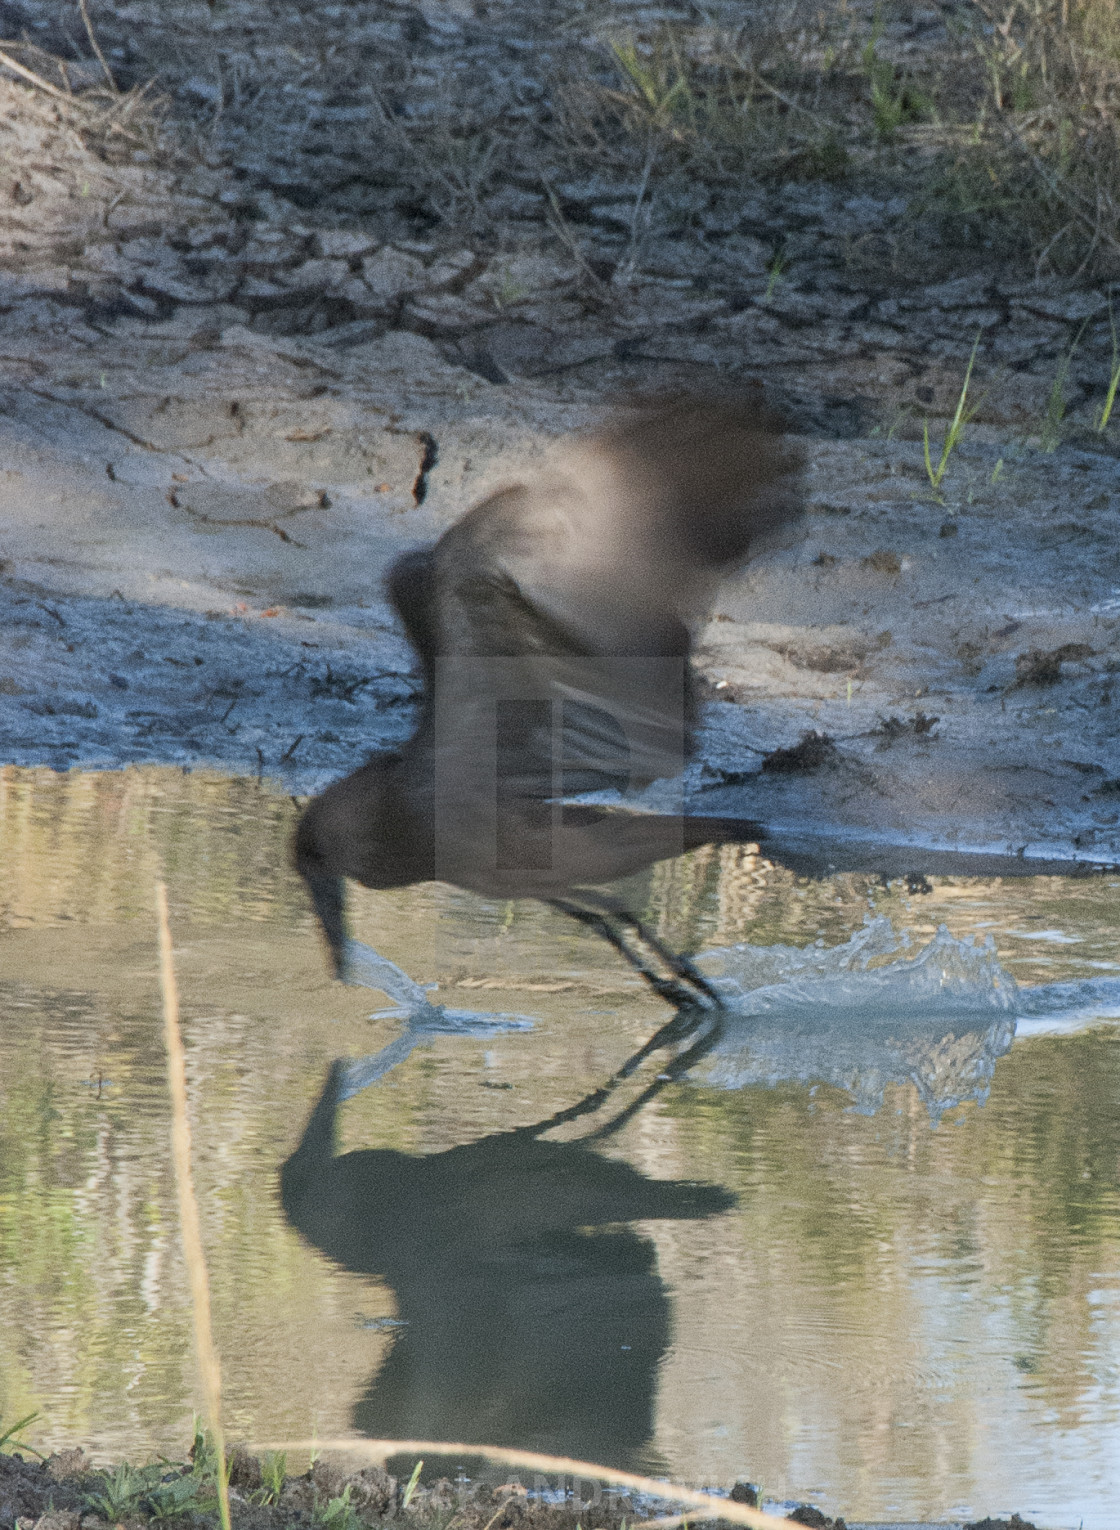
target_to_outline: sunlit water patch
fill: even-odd
[[[103,1456],[183,1450],[196,1393],[169,1152],[152,909],[154,878],[168,880],[187,1043],[198,1178],[231,1433],[254,1440],[357,1431],[504,1439],[723,1485],[745,1474],[776,1499],[810,1499],[850,1520],[969,1517],[1014,1509],[1045,1524],[1111,1527],[1120,1495],[1120,879],[934,880],[928,892],[853,876],[803,882],[739,846],[699,852],[627,884],[634,905],[665,939],[694,949],[728,1002],[725,1032],[693,1073],[596,1140],[657,1072],[655,1063],[591,1115],[542,1136],[533,1127],[592,1092],[667,1014],[603,943],[535,904],[497,905],[439,886],[355,897],[355,933],[386,965],[364,974],[380,991],[334,984],[286,850],[296,806],[251,782],[160,771],[91,775],[0,770],[0,1419],[39,1411],[30,1435],[42,1447],[83,1442]],[[374,1059],[349,1085],[372,1084],[343,1104],[322,1094],[332,1060]]]

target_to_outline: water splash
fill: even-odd
[[[1009,1049],[1015,1036],[1019,989],[1000,965],[992,939],[979,944],[956,940],[944,926],[912,957],[910,937],[881,916],[871,919],[848,941],[838,947],[738,946],[706,952],[697,960],[732,1012],[723,1039],[694,1075],[709,1085],[731,1089],[749,1084],[830,1083],[851,1093],[855,1111],[871,1115],[881,1107],[888,1084],[913,1083],[935,1126],[943,1113],[968,1100],[985,1101],[997,1059]]]
[[[849,1092],[858,1113],[875,1114],[889,1084],[912,1083],[935,1125],[943,1114],[967,1101],[985,1102],[996,1063],[1018,1037],[1074,1030],[1120,1017],[1120,978],[1099,978],[1020,988],[1000,964],[992,937],[979,942],[955,939],[944,925],[917,951],[909,931],[897,931],[886,916],[870,917],[848,941],[836,946],[740,945],[708,951],[695,958],[730,1010],[721,1042],[691,1074],[699,1082],[725,1089],[786,1083],[829,1083]],[[349,1063],[341,1096],[348,1099],[379,1079],[435,1035],[487,1036],[532,1028],[534,1021],[525,1015],[453,1009],[431,1002],[432,985],[422,986],[370,947],[350,940],[347,950],[352,980],[386,993],[396,1004],[370,1018],[403,1020],[402,1034],[376,1054]]]
[[[393,1008],[372,1013],[371,1019],[399,1019],[405,1022],[402,1034],[378,1052],[348,1063],[339,1098],[346,1101],[374,1083],[403,1061],[417,1047],[437,1035],[467,1035],[483,1038],[502,1032],[531,1030],[535,1022],[530,1017],[515,1014],[454,1009],[432,1003],[429,995],[437,985],[418,985],[406,972],[368,946],[350,938],[345,949],[350,982],[380,990],[397,1002]]]
[[[696,959],[732,1012],[723,1040],[693,1075],[711,1086],[733,1089],[749,1084],[830,1083],[850,1092],[857,1112],[872,1114],[880,1108],[890,1083],[912,1082],[935,1124],[945,1112],[968,1100],[985,1102],[996,1063],[1016,1038],[1068,1032],[1120,1018],[1120,978],[1097,978],[1021,988],[1001,966],[991,936],[979,943],[955,939],[944,926],[914,955],[910,935],[879,915],[838,947],[736,946],[705,952]]]
[[[1016,1035],[1023,1038],[1043,1034],[1065,1034],[1104,1022],[1120,1020],[1120,978],[1094,978],[1053,983],[1019,990],[1018,1015]]]

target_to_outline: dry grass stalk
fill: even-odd
[[[72,105],[73,99],[72,95],[58,88],[12,57],[6,52],[0,49],[0,66],[9,70],[44,93]]]
[[[788,1521],[734,1501],[594,1463],[503,1446],[476,1443],[354,1438],[327,1440],[307,1440],[255,1447],[265,1451],[308,1451],[358,1454],[379,1465],[392,1455],[478,1455],[536,1472],[570,1476],[587,1481],[600,1481],[703,1511],[703,1518],[719,1519],[755,1530],[789,1530]]]
[[[106,58],[97,40],[88,8],[88,0],[78,0],[79,7],[90,44],[104,73],[110,89],[115,94],[119,93],[116,82]]]
[[[156,907],[159,937],[160,976],[172,1117],[171,1138],[183,1244],[191,1295],[194,1336],[207,1416],[217,1458],[216,1483],[222,1530],[231,1530],[224,1438],[221,1425],[221,1369],[212,1334],[209,1282],[191,1167],[191,1148],[186,1079],[186,1062],[179,1021],[179,1008],[165,883],[156,883]]]
[[[986,93],[971,157],[976,171],[988,177],[993,210],[1012,227],[1028,233],[1036,250],[1039,275],[1046,266],[1077,276],[1089,269],[1114,273],[1120,259],[1120,16],[1114,0],[972,0],[983,26],[976,40],[977,55],[986,78]]]
[[[104,86],[91,87],[76,94],[69,87],[64,61],[36,47],[31,52],[49,67],[56,68],[67,85],[65,90],[17,59],[5,48],[0,48],[0,70],[7,70],[63,108],[69,127],[79,134],[89,133],[100,146],[105,147],[114,139],[154,155],[162,151],[161,134],[167,103],[156,98],[150,82],[121,93],[114,83],[111,90]]]

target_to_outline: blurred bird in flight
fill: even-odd
[[[569,800],[603,790],[631,792],[680,773],[692,750],[698,710],[689,659],[694,633],[707,617],[719,579],[744,561],[759,542],[800,516],[802,457],[756,394],[677,397],[620,415],[595,435],[566,443],[537,475],[497,491],[465,513],[433,546],[406,553],[388,571],[387,591],[421,662],[425,691],[414,735],[401,747],[381,754],[310,802],[296,831],[294,851],[340,977],[347,977],[353,945],[346,935],[344,878],[387,889],[437,879],[495,898],[536,897],[600,931],[675,1008],[718,1009],[716,993],[687,959],[670,950],[600,885],[706,843],[758,840],[760,827],[745,820],[705,818]]]

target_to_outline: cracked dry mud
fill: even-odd
[[[697,808],[947,846],[978,845],[1106,862],[1120,860],[1120,511],[1114,439],[1086,428],[1109,376],[1109,292],[1062,288],[932,247],[912,269],[859,254],[891,240],[905,200],[887,183],[635,186],[526,149],[525,174],[479,182],[467,213],[376,125],[390,85],[414,117],[485,96],[510,135],[531,132],[554,61],[625,25],[638,34],[676,16],[675,8],[369,3],[350,7],[235,0],[222,8],[139,0],[97,20],[106,55],[124,85],[157,74],[172,103],[171,125],[158,140],[90,128],[83,105],[0,79],[5,167],[0,183],[0,737],[6,762],[109,766],[138,761],[215,764],[313,789],[408,730],[417,679],[379,587],[382,569],[401,549],[435,536],[487,487],[539,462],[550,440],[590,424],[627,392],[731,379],[761,381],[806,439],[810,510],[797,538],[727,583],[699,645],[708,723],[689,783]],[[936,494],[923,467],[922,418],[938,443],[978,332],[977,413]],[[82,36],[39,0],[0,4],[6,35],[32,37],[48,52],[23,54],[46,79],[50,56],[81,54]],[[1077,331],[1065,441],[1045,452],[1038,434],[1054,371]],[[924,44],[926,12],[907,7],[886,41],[899,50]],[[780,770],[761,765],[812,732],[832,741]]]

